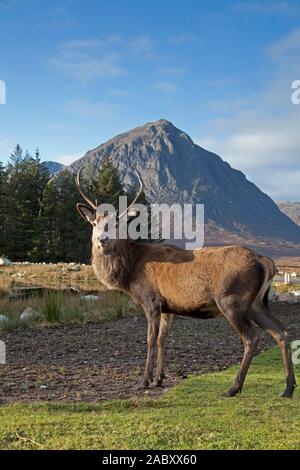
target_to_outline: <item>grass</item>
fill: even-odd
[[[102,286],[96,278],[91,265],[81,265],[81,270],[77,272],[68,271],[64,268],[68,265],[62,263],[55,264],[20,264],[22,265],[15,264],[4,267],[0,267],[0,284],[2,289],[8,291],[13,284],[35,285],[39,285],[45,288],[54,289],[61,289],[62,284],[75,285],[80,285],[81,291],[101,290]],[[21,277],[18,276],[18,273],[22,273]]]
[[[0,408],[0,449],[185,449],[300,449],[299,409],[300,395],[296,389],[294,399],[284,399],[277,397],[284,386],[282,365],[277,348],[273,348],[255,358],[246,381],[245,389],[242,395],[231,399],[220,396],[232,383],[237,367],[232,367],[224,372],[207,374],[189,378],[159,399],[137,399],[112,401],[101,404],[39,403],[30,405],[16,404]]]
[[[277,294],[289,292],[292,292],[300,289],[300,284],[290,284],[278,283],[274,283],[273,286],[277,293]]]
[[[80,296],[68,294],[63,292],[47,291],[44,296],[40,297],[37,296],[26,299],[11,300],[6,297],[0,297],[0,314],[4,314],[9,318],[8,322],[0,324],[0,332],[7,331],[12,331],[18,328],[37,327],[41,327],[48,324],[54,324],[61,323],[65,324],[74,323],[85,323],[88,321],[104,321],[115,320],[126,314],[140,315],[141,311],[127,295],[116,292],[101,292],[99,300],[95,301],[90,301],[86,300]],[[28,306],[44,315],[45,320],[40,322],[32,321],[24,321],[20,320],[20,315]]]

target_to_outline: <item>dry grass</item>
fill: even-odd
[[[69,285],[75,286],[78,285],[82,291],[103,290],[100,283],[96,278],[90,265],[81,265],[81,270],[78,272],[67,271],[64,269],[67,265],[63,263],[57,264],[44,264],[15,265],[0,267],[0,290],[7,290],[15,284],[34,285],[39,285],[45,288],[52,289],[63,289]],[[17,276],[20,272],[23,276]]]
[[[278,283],[274,283],[273,286],[276,291],[278,294],[283,293],[295,291],[300,289],[300,284],[290,284]]]

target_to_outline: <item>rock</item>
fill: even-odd
[[[0,258],[0,266],[8,266],[12,265],[12,263],[9,259],[2,257],[4,258]]]
[[[20,316],[20,320],[25,321],[29,320],[34,321],[41,321],[45,319],[45,316],[41,313],[36,311],[30,307],[29,307],[25,309]]]
[[[7,323],[9,320],[9,319],[6,315],[0,314],[0,325],[3,324]]]
[[[100,296],[94,295],[86,295],[81,297],[82,300],[91,301],[96,301],[100,300]]]
[[[16,273],[11,275],[12,278],[20,278],[25,277],[26,273],[27,272],[18,272]]]
[[[286,293],[281,293],[279,294],[277,300],[280,302],[296,303],[296,299],[293,294],[289,292],[284,292]]]
[[[292,294],[295,296],[300,298],[300,290],[295,290],[297,291],[292,291]]]
[[[81,265],[79,264],[74,263],[70,263],[67,265],[63,266],[62,271],[63,272],[71,271],[72,272],[77,272],[81,271]]]
[[[73,272],[77,272],[81,271],[81,265],[79,264],[74,265],[76,266],[68,267],[68,270]]]

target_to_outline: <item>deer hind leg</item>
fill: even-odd
[[[164,370],[163,366],[164,360],[165,347],[168,335],[169,329],[171,325],[173,317],[173,314],[168,314],[162,313],[161,315],[159,332],[157,342],[157,358],[156,373],[154,383],[154,385],[158,387],[161,386],[164,378]]]
[[[285,369],[286,387],[281,396],[289,398],[292,397],[296,384],[293,367],[291,352],[289,345],[287,332],[279,320],[262,304],[255,303],[251,309],[251,316],[257,325],[268,332],[274,339],[277,343],[280,349]]]
[[[256,329],[249,319],[248,321],[246,312],[242,310],[241,306],[232,301],[231,303],[229,300],[223,303],[223,308],[220,304],[220,309],[221,311],[232,327],[242,339],[244,347],[244,352],[242,362],[232,387],[225,393],[225,396],[232,397],[239,393],[241,393],[243,386],[251,361],[259,343],[260,337]]]
[[[147,338],[147,356],[145,370],[142,384],[142,388],[148,388],[150,384],[153,380],[154,360],[155,352],[155,348],[159,331],[160,321],[160,309],[154,309],[147,312],[146,313],[148,325]]]

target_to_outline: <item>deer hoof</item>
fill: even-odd
[[[143,379],[142,382],[141,382],[136,386],[136,390],[139,391],[141,391],[149,388],[150,381],[148,380],[150,379]]]
[[[154,386],[157,387],[162,387],[163,379],[164,378],[155,378],[154,382],[153,383]]]
[[[234,397],[239,393],[241,393],[241,390],[237,389],[233,387],[231,388],[222,395],[225,397]]]
[[[292,398],[294,390],[293,389],[291,390],[286,389],[281,395],[282,398]]]

